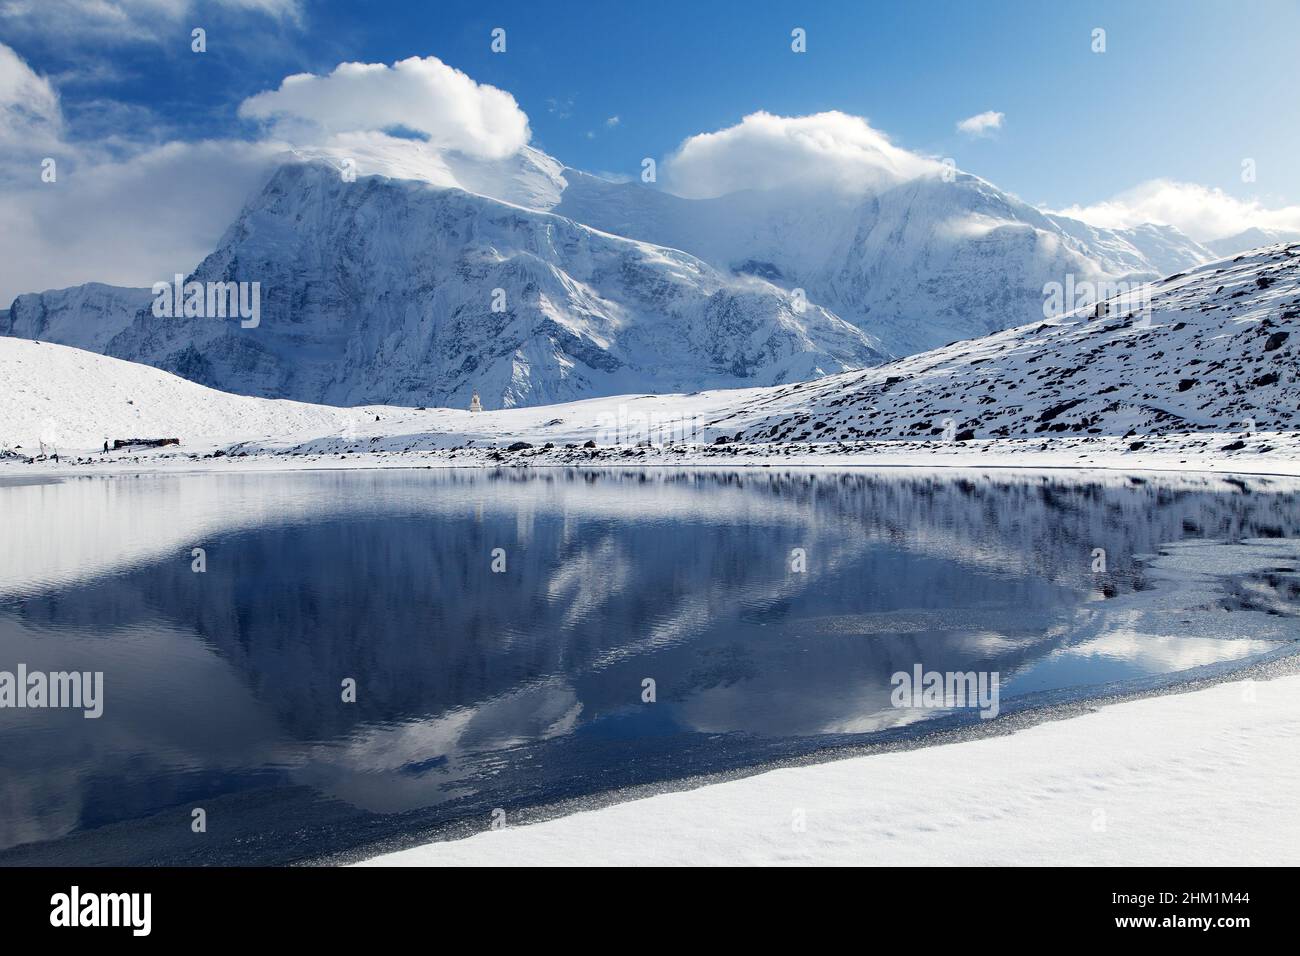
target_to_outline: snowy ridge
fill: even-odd
[[[1144,226],[1129,230],[1099,229],[1071,219],[1044,214],[976,176],[958,172],[950,183],[939,176],[922,176],[874,193],[847,196],[829,190],[741,192],[696,201],[631,184],[615,184],[572,170],[565,171],[567,185],[557,212],[607,231],[687,251],[724,270],[761,276],[787,289],[804,288],[810,298],[873,335],[894,355],[904,355],[1023,324],[1041,315],[1045,284],[1073,277],[1077,281],[1152,279],[1214,259],[1213,254],[1171,226]]]
[[[199,382],[243,394],[334,404],[468,405],[475,390],[488,408],[547,404],[595,395],[781,383],[868,365],[884,358],[866,335],[813,303],[800,313],[791,298],[761,279],[724,275],[687,254],[601,233],[561,217],[512,206],[453,188],[373,176],[346,183],[332,164],[317,161],[281,166],[190,280],[261,282],[261,326],[242,329],[238,321],[158,319],[146,311],[107,345],[108,354],[165,369]]]
[[[1209,241],[1205,245],[1218,257],[1226,257],[1264,246],[1282,243],[1290,243],[1300,241],[1300,232],[1252,227],[1238,234]]]
[[[933,439],[942,436],[948,419],[956,440],[1071,435],[1142,436],[1171,431],[1246,431],[1250,419],[1255,430],[1294,430],[1300,422],[1300,245],[1271,247],[1163,280],[1150,287],[1150,328],[1134,306],[1142,291],[1111,299],[1107,316],[1093,318],[1090,310],[952,345],[870,370],[773,390],[709,424],[743,442],[761,442]]]
[[[1108,271],[1117,275],[1159,277],[1220,258],[1225,253],[1217,253],[1192,239],[1173,226],[1148,223],[1125,229],[1110,229],[1096,226],[1055,214],[1047,214],[1047,219],[1078,244],[1079,251],[1101,260]],[[1228,250],[1234,253],[1250,246]],[[1269,244],[1260,241],[1253,246]]]
[[[186,445],[206,438],[213,443],[230,439],[337,433],[368,412],[364,409],[338,409],[233,395],[201,386],[156,369],[65,346],[0,337],[0,380],[5,383],[4,403],[0,407],[0,447],[29,456],[37,454],[41,442],[60,452],[97,450],[105,440],[138,438],[179,438]]]
[[[109,341],[128,326],[140,310],[146,308],[151,302],[150,289],[118,287],[95,282],[79,286],[18,296],[0,320],[0,335],[60,343],[102,352]]]
[[[295,149],[281,158],[281,163],[326,162],[342,172],[350,164],[357,177],[378,176],[424,183],[441,188],[452,188],[536,211],[549,211],[559,204],[567,182],[563,165],[551,156],[531,146],[524,146],[517,154],[497,160],[468,157],[455,151],[434,147],[422,142],[370,136],[364,133],[341,136],[338,145]]]

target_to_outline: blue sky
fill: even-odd
[[[792,117],[832,110],[860,116],[906,150],[947,158],[1036,205],[1118,220],[1161,217],[1205,238],[1252,221],[1253,210],[1300,206],[1300,130],[1294,96],[1300,87],[1300,4],[1290,0],[1144,0],[1140,2],[886,2],[733,0],[594,3],[473,0],[0,0],[0,39],[58,100],[56,106],[23,104],[13,78],[0,68],[0,137],[31,144],[34,110],[62,149],[85,167],[153,146],[257,139],[266,129],[238,113],[241,102],[299,72],[327,74],[345,60],[386,65],[407,57],[433,57],[513,96],[527,117],[533,143],[573,167],[635,176],[643,157],[666,157],[689,137],[731,127],[756,110]],[[1000,127],[975,136],[957,131],[957,122],[985,112],[1001,113]],[[197,25],[208,30],[207,55],[190,52],[190,30]],[[791,29],[807,30],[807,53],[791,52]],[[490,30],[506,29],[506,53],[490,51]],[[1179,188],[1128,195],[1153,181],[1173,181]],[[1106,51],[1094,53],[1092,31],[1105,29]],[[1245,160],[1253,161],[1254,181],[1242,181]]]
[[[1037,204],[1093,203],[1155,176],[1192,181],[1241,195],[1268,193],[1284,203],[1300,200],[1300,116],[1293,97],[1300,84],[1300,4],[1293,2],[880,2],[540,3],[304,0],[298,22],[202,3],[160,41],[114,42],[0,26],[0,36],[39,72],[54,75],[83,70],[88,79],[59,87],[67,115],[86,119],[80,135],[97,136],[124,111],[109,112],[105,100],[151,111],[136,120],[182,138],[249,133],[235,117],[237,103],[295,71],[326,72],[342,61],[383,62],[432,54],[476,79],[511,92],[530,119],[535,144],[580,169],[636,172],[642,156],[663,156],[689,135],[729,126],[756,109],[792,116],[834,109],[862,116],[905,147],[944,156]],[[991,109],[1006,114],[997,134],[975,139],[955,132],[956,121]],[[188,50],[190,20],[210,30],[209,56],[197,59]],[[808,53],[792,54],[789,33],[795,25],[808,30]],[[489,52],[489,30],[507,29],[507,53]],[[1254,157],[1259,175],[1254,185],[1240,182],[1240,162]],[[1107,52],[1091,52],[1092,28],[1106,28]]]

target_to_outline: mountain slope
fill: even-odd
[[[1135,296],[1113,300],[1109,315],[1094,319],[1077,314],[959,343],[875,368],[792,385],[671,395],[624,395],[536,408],[516,408],[473,414],[461,408],[322,407],[226,395],[153,369],[71,348],[0,338],[0,380],[10,385],[0,412],[0,448],[21,444],[29,456],[38,440],[51,439],[64,451],[96,449],[105,437],[180,437],[180,456],[217,447],[315,466],[351,467],[367,452],[371,463],[528,464],[661,464],[826,461],[960,464],[1096,464],[1095,451],[1122,467],[1217,467],[1234,458],[1251,470],[1294,471],[1300,422],[1300,245],[1277,246],[1169,278],[1150,287],[1150,326],[1128,307]],[[534,444],[516,455],[503,452],[520,439]]]
[[[1109,279],[1146,280],[1207,261],[1214,256],[1170,226],[1108,231],[1040,212],[973,175],[958,172],[951,183],[938,176],[921,176],[875,193],[850,197],[830,191],[738,192],[712,199],[685,199],[636,185],[611,183],[573,170],[565,170],[566,187],[555,211],[601,229],[687,251],[727,271],[760,275],[788,289],[804,288],[809,296],[876,337],[894,354],[912,354],[957,339],[985,334],[1042,318],[1046,284],[1073,278],[1076,283]]]
[[[216,391],[153,368],[108,357],[77,348],[13,338],[0,338],[0,381],[4,381],[4,402],[0,406],[0,449],[21,448],[24,455],[36,454],[41,441],[61,452],[98,450],[104,440],[141,438],[178,438],[187,446],[195,442],[338,433],[368,414],[364,409],[346,410],[233,395]]]
[[[138,311],[149,306],[152,298],[149,289],[118,287],[95,282],[79,286],[18,296],[0,320],[0,335],[52,342],[102,352],[109,341],[129,325]]]
[[[1079,244],[1080,251],[1100,261],[1106,271],[1117,276],[1146,276],[1157,278],[1214,260],[1222,255],[1188,237],[1174,226],[1148,223],[1125,229],[1110,229],[1096,226],[1055,214],[1048,214],[1046,219]]]
[[[1151,285],[1149,328],[1135,307],[1144,292],[1112,299],[1107,316],[1090,318],[1090,310],[949,346],[861,372],[768,391],[709,421],[710,434],[726,434],[745,442],[941,439],[947,419],[956,440],[1069,435],[1143,436],[1174,431],[1248,431],[1291,430],[1300,427],[1300,245],[1276,246],[1170,277]]]
[[[107,353],[162,368],[199,382],[239,393],[342,405],[367,403],[467,405],[476,389],[487,407],[546,404],[594,395],[781,383],[871,364],[883,358],[867,336],[815,304],[799,313],[790,297],[762,279],[724,275],[686,254],[597,232],[558,216],[517,207],[455,189],[373,176],[346,183],[331,164],[317,161],[282,166],[190,278],[195,281],[260,281],[262,319],[258,328],[241,328],[237,321],[156,318],[146,311],[108,344]]]

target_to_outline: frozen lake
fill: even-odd
[[[899,673],[997,675],[1001,711],[1214,670],[1284,651],[1300,634],[1299,483],[1285,479],[899,471],[741,470],[567,470],[227,473],[0,485],[0,671],[103,673],[102,716],[88,720],[77,708],[0,708],[0,863],[272,863],[302,860],[464,821],[481,828],[526,806],[983,719],[979,707],[898,702]]]

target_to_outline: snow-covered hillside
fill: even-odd
[[[1164,279],[1150,287],[1150,324],[1136,307],[1145,292],[1129,293],[1108,302],[1109,314],[1094,319],[1091,310],[952,345],[873,369],[772,390],[708,424],[743,441],[818,441],[941,437],[949,419],[956,439],[1051,436],[1059,433],[1143,437],[1167,431],[1295,430],[1300,421],[1300,245],[1271,247]]]
[[[0,337],[0,380],[3,384],[3,401],[0,405],[0,450],[20,451],[25,456],[37,455],[43,442],[48,452],[97,451],[105,440],[141,438],[179,438],[186,446],[206,441],[212,444],[232,440],[340,433],[368,413],[366,409],[340,409],[239,396],[216,391],[153,368],[55,344]]]
[[[687,254],[601,233],[558,216],[527,210],[456,189],[374,176],[347,182],[329,162],[282,165],[189,280],[261,282],[261,324],[251,329],[234,320],[160,319],[145,311],[109,343],[106,352],[241,394],[346,405],[373,403],[468,406],[475,390],[488,408],[548,404],[594,395],[774,384],[870,365],[883,359],[867,336],[813,303],[802,305],[763,279],[725,275]]]

